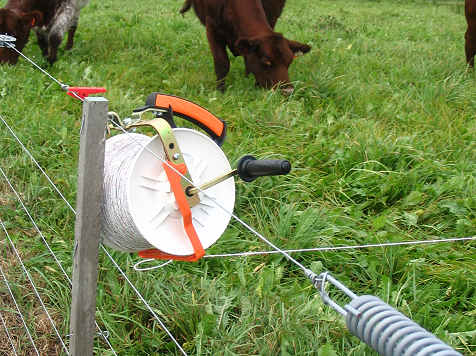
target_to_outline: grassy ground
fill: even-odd
[[[204,29],[192,12],[179,16],[181,1],[154,1],[94,0],[82,12],[74,50],[59,52],[59,62],[47,68],[33,37],[23,52],[62,82],[72,86],[106,86],[110,109],[127,117],[153,90],[181,96],[201,105],[228,123],[228,137],[223,149],[233,167],[244,153],[262,158],[287,158],[294,166],[289,176],[260,179],[250,184],[238,183],[235,213],[282,248],[306,248],[476,236],[475,72],[465,67],[464,50],[465,25],[462,2],[418,1],[290,0],[275,28],[289,38],[311,44],[313,51],[293,61],[289,72],[297,90],[289,97],[254,87],[254,78],[243,78],[243,59],[233,59],[225,93],[216,92],[212,61]],[[136,255],[112,254],[190,355],[376,355],[346,329],[344,319],[322,301],[300,271],[279,255],[241,258],[203,259],[196,263],[176,262],[156,272],[136,273],[130,267],[139,260]],[[317,273],[327,270],[357,294],[375,294],[466,355],[476,355],[475,242],[446,243],[292,255]],[[72,204],[75,200],[79,125],[81,105],[23,59],[15,67],[0,67],[0,113]],[[111,333],[110,341],[119,355],[179,354],[175,348],[108,259],[101,255],[96,321]],[[1,123],[0,138],[0,166],[10,178],[66,270],[70,273],[74,217]],[[70,289],[4,179],[0,179],[0,216],[41,290],[63,335],[68,334]],[[2,249],[2,268],[8,271],[15,293],[22,301],[36,338],[54,355],[58,346],[49,328],[40,328],[44,319],[6,240]],[[223,236],[207,253],[267,250],[266,246],[233,222]],[[10,302],[3,284],[0,310],[16,325]],[[111,355],[106,346],[97,340],[97,355]],[[341,305],[349,301],[331,288],[331,294]],[[29,347],[21,328],[17,332],[25,351]]]

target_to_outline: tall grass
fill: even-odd
[[[289,0],[275,29],[289,38],[311,44],[313,51],[293,61],[289,72],[297,90],[289,97],[255,87],[253,78],[243,78],[243,59],[233,57],[225,94],[216,91],[212,60],[204,29],[192,12],[179,16],[181,1],[94,1],[82,11],[73,51],[60,50],[58,63],[47,67],[33,36],[23,53],[64,83],[74,86],[106,86],[110,109],[127,117],[153,90],[180,96],[199,104],[227,122],[228,134],[223,149],[233,167],[244,153],[262,158],[287,158],[294,168],[288,176],[263,178],[248,184],[237,182],[236,214],[281,248],[307,248],[476,236],[475,130],[476,76],[464,63],[464,4],[439,1]],[[347,331],[343,317],[323,303],[307,279],[280,255],[207,259],[195,263],[175,262],[155,272],[137,273],[131,269],[138,256],[112,252],[116,260],[190,355],[372,355],[376,354]],[[327,269],[354,292],[379,296],[464,354],[476,355],[475,242],[446,243],[293,254],[298,260],[318,273]],[[0,113],[72,204],[75,200],[81,105],[23,59],[16,67],[0,67]],[[99,325],[110,332],[110,341],[119,355],[180,354],[108,259],[101,254],[96,319]],[[70,274],[74,223],[74,216],[5,128],[0,129],[0,166],[13,182],[61,262]],[[24,254],[64,336],[68,333],[70,289],[4,180],[0,185],[0,217]],[[208,254],[267,250],[265,245],[233,221]],[[37,307],[20,271],[12,267],[9,272],[30,316]],[[2,244],[2,266],[12,260],[7,243]],[[98,337],[96,345],[98,355],[112,354]],[[2,311],[11,308],[1,284]],[[342,304],[349,301],[331,289],[331,296]],[[48,338],[49,332],[37,329],[36,338]]]

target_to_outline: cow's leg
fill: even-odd
[[[467,23],[467,30],[465,34],[465,50],[467,63],[471,66],[474,66],[474,58],[476,54],[476,1],[470,0],[465,0],[465,15]]]
[[[50,64],[54,63],[57,59],[57,54],[58,48],[62,41],[67,29],[69,28],[70,22],[74,17],[76,11],[73,5],[69,5],[64,8],[55,21],[53,25],[50,30],[48,38],[49,42],[49,54],[46,59]]]
[[[48,38],[45,32],[38,30],[39,31],[35,31],[35,35],[42,54],[43,56],[47,56],[48,54]]]
[[[79,16],[80,11],[78,9],[75,13],[74,18],[69,29],[68,30],[68,37],[65,49],[68,50],[72,49],[73,48],[74,40],[74,36],[77,29],[78,24]]]
[[[465,48],[466,60],[468,64],[472,67],[474,67],[474,58],[476,54],[476,38],[472,38],[470,34],[469,33],[469,28],[465,36],[466,41],[465,44]],[[476,37],[476,33],[474,33],[472,37]]]
[[[225,78],[229,71],[230,67],[230,62],[226,50],[226,46],[225,42],[221,40],[214,30],[211,27],[207,26],[206,31],[208,40],[214,61],[214,66],[217,80],[217,84],[216,88],[222,92],[226,91],[225,90]]]

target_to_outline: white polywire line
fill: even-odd
[[[63,347],[68,355],[69,355],[68,349],[67,348],[63,341],[61,336],[58,331],[42,299],[40,296],[31,276],[27,270],[23,262],[8,233],[5,226],[4,225],[2,220],[0,218],[0,224],[2,227],[20,263],[24,272],[29,280],[32,287],[49,320]]]
[[[149,310],[162,328],[168,335],[179,349],[182,353],[185,356],[187,356],[186,352],[185,352],[181,346],[158,316],[156,314],[134,285],[129,279],[109,253],[101,243],[101,247],[103,250],[109,257],[113,263],[119,270],[127,282],[131,287],[144,304]]]
[[[15,50],[16,52],[27,60],[38,69],[42,72],[49,77],[58,84],[60,85],[63,90],[67,90],[68,88],[68,86],[60,82],[51,75],[44,70],[26,56],[16,49],[15,46],[10,45],[7,41],[6,43],[10,48]]]
[[[333,251],[355,249],[360,249],[395,246],[409,245],[430,244],[434,244],[446,242],[456,242],[461,241],[476,240],[476,236],[472,236],[470,237],[453,238],[441,239],[423,240],[413,241],[408,241],[389,243],[368,244],[362,245],[354,245],[356,246],[349,245],[330,247],[311,248],[305,249],[292,249],[284,250],[285,252],[290,253],[316,252],[325,251]],[[279,251],[255,251],[251,252],[241,252],[224,254],[220,254],[206,255],[202,257],[208,258],[227,257],[239,257],[259,255],[263,255],[274,254],[279,253]]]
[[[43,241],[46,245],[48,249],[53,256],[55,260],[70,283],[71,285],[71,280],[56,257],[56,256],[50,247],[36,223],[26,207],[23,202],[18,193],[14,188],[10,181],[0,166],[0,172],[3,176],[4,178],[7,182],[11,190],[13,191],[21,205],[23,209],[38,232]]]
[[[3,324],[8,338],[12,347],[12,349],[14,352],[15,356],[18,356],[15,346],[8,330],[8,328],[5,322],[1,313],[0,311],[0,318]]]
[[[11,190],[13,191],[25,212],[36,229],[44,243],[63,273],[71,287],[72,283],[70,278],[59,261],[46,240],[38,226],[36,224],[33,218],[24,204],[22,200],[17,192],[14,188],[2,169],[0,166],[0,171],[10,187]],[[103,337],[105,341],[114,354],[114,355],[118,356],[107,338]],[[103,331],[95,320],[95,325],[99,331],[100,335],[104,335]]]
[[[23,144],[11,128],[0,114],[0,119],[4,124],[23,149],[28,155],[36,165],[44,176],[45,176],[50,183],[57,192],[66,203],[71,210],[75,213],[74,209],[62,194],[46,173],[31,154],[28,150]]]
[[[145,268],[139,268],[138,266],[144,263],[155,261],[157,260],[152,258],[150,259],[145,259],[138,262],[133,266],[134,270],[139,272],[146,271],[154,270],[159,269],[173,262],[173,260],[169,260],[159,265]]]
[[[0,267],[0,271],[6,286],[13,301],[24,326],[32,344],[34,349],[35,350],[37,355],[40,356],[27,325],[25,320],[11,289],[1,266]]]

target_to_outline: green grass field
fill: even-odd
[[[253,77],[243,78],[243,58],[233,58],[225,93],[216,92],[213,64],[204,28],[192,12],[179,16],[182,1],[154,1],[94,0],[82,11],[73,51],[60,50],[58,62],[48,68],[32,35],[23,53],[60,81],[71,86],[104,86],[110,109],[126,118],[154,91],[180,96],[201,105],[228,123],[228,134],[223,149],[233,168],[244,153],[261,158],[287,158],[293,165],[289,176],[263,178],[247,184],[237,180],[236,214],[282,249],[295,249],[467,237],[476,235],[476,73],[465,64],[464,35],[466,28],[463,2],[387,0],[289,0],[275,29],[287,37],[313,46],[311,52],[294,60],[289,73],[296,89],[290,97],[255,87]],[[195,263],[175,262],[157,271],[138,273],[132,269],[138,255],[111,253],[189,355],[377,355],[347,331],[344,318],[325,304],[299,269],[279,255],[206,259]],[[327,271],[357,294],[376,295],[465,355],[476,355],[476,244],[469,241],[292,254],[297,260],[317,273]],[[79,131],[82,105],[23,58],[16,67],[0,67],[0,114],[74,207],[76,196]],[[101,252],[96,322],[110,333],[110,341],[118,355],[176,355],[180,354],[106,256]],[[68,273],[71,269],[75,217],[2,123],[0,123],[0,167],[12,182]],[[34,277],[63,336],[69,333],[70,287],[4,179],[0,176],[0,217]],[[28,316],[36,340],[52,355],[62,354],[58,342],[47,323],[1,229],[2,249],[0,262]],[[267,246],[233,221],[208,254],[269,250]],[[24,332],[11,312],[12,306],[2,281],[0,285],[0,311],[12,324],[22,356],[32,352]],[[95,343],[98,355],[113,355],[99,337]],[[342,305],[350,301],[331,287],[330,296]]]

